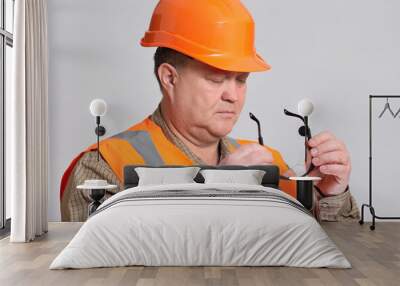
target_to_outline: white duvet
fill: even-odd
[[[299,206],[295,199],[276,189],[254,185],[224,184],[193,184],[184,184],[148,186],[140,186],[123,191],[106,200],[99,208],[97,212],[86,221],[72,240],[50,265],[50,269],[108,267],[135,265],[156,266],[278,266],[351,268],[351,265],[314,218]],[[173,196],[162,196],[165,192],[177,190]],[[190,196],[191,191],[202,196]],[[258,191],[256,195],[252,196],[252,191]],[[226,192],[227,196],[218,196]],[[154,196],[161,193],[160,197]]]

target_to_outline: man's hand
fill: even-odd
[[[242,145],[238,148],[232,153],[227,155],[224,159],[219,162],[219,165],[258,165],[273,164],[273,157],[271,152],[264,147],[258,144],[253,143],[249,144]]]
[[[310,158],[315,166],[314,170],[310,172],[309,176],[315,176],[320,177],[323,179],[315,184],[325,196],[333,196],[344,192],[349,182],[351,167],[350,156],[344,143],[336,138],[331,132],[325,131],[313,136],[308,142],[312,152],[308,152],[308,166]]]

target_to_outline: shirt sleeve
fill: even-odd
[[[316,191],[316,201],[317,209],[319,213],[318,215],[321,221],[350,221],[359,220],[360,216],[360,212],[355,199],[351,194],[349,189],[343,193],[335,196],[323,197],[320,193]]]
[[[105,160],[101,156],[99,161],[97,161],[97,151],[92,151],[84,154],[77,162],[67,181],[66,187],[61,200],[61,217],[62,221],[85,221],[88,216],[88,206],[91,202],[89,195],[88,190],[76,189],[78,185],[83,184],[86,179],[101,179],[106,180],[110,184],[114,184],[119,187],[115,189],[107,190],[105,196],[101,201],[101,202],[117,192],[123,190],[123,185],[119,180]]]
[[[351,221],[358,220],[360,216],[359,210],[356,201],[348,189],[343,193],[335,196],[325,197],[315,190],[314,197],[313,215],[320,221]],[[280,168],[281,174],[288,175],[294,175],[294,173],[287,164],[280,153],[276,150],[272,149],[275,161]],[[295,182],[281,179],[279,185],[282,190],[296,198],[297,191]]]

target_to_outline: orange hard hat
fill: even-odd
[[[216,68],[231,71],[242,72],[265,71],[271,67],[257,54],[254,45],[254,21],[250,13],[239,0],[160,0],[153,13],[149,29],[141,40],[141,45],[147,47],[166,47],[175,50]]]

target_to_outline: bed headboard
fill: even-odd
[[[236,165],[216,166],[200,165],[194,165],[203,169],[210,169],[233,170],[241,170],[252,169],[263,170],[266,172],[262,180],[262,186],[270,187],[278,189],[279,183],[279,170],[278,166],[274,165],[252,165],[250,166]],[[150,166],[145,165],[128,165],[124,167],[124,189],[135,187],[138,185],[139,178],[135,170],[136,167],[145,167],[170,168],[174,167],[175,168],[186,167],[188,166],[176,165]],[[204,179],[200,173],[198,173],[194,180],[199,183],[204,183]]]

